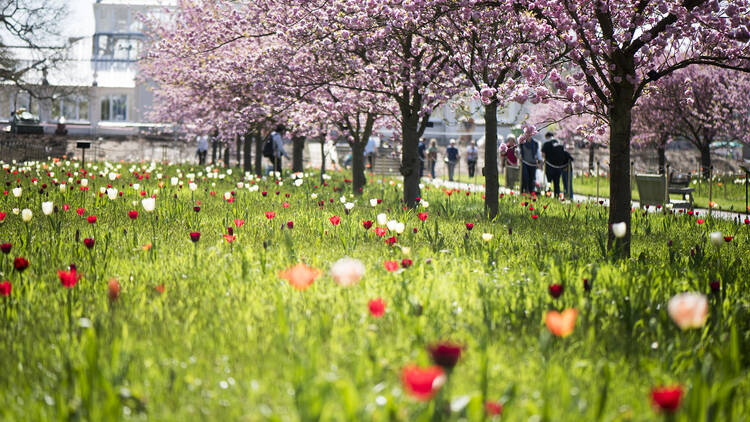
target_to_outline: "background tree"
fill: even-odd
[[[642,0],[607,2],[600,0],[526,0],[520,3],[554,28],[557,40],[571,48],[569,56],[581,71],[572,78],[565,78],[556,84],[556,92],[564,94],[572,103],[571,109],[575,112],[592,111],[608,125],[610,130],[610,186],[608,247],[612,248],[615,237],[611,227],[614,223],[625,222],[627,227],[626,237],[617,241],[617,255],[626,256],[630,253],[631,190],[630,181],[630,149],[633,109],[649,84],[679,69],[696,64],[704,64],[736,69],[748,69],[750,26],[750,0],[735,0],[728,2],[713,0]]]

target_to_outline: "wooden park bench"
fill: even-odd
[[[648,174],[639,174],[635,175],[638,188],[640,207],[672,204],[676,208],[693,208],[693,198],[692,193],[695,189],[684,187],[670,187],[668,183],[666,175]],[[679,194],[683,195],[683,200],[675,201],[670,199],[670,194]]]

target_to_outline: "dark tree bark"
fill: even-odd
[[[304,148],[306,139],[304,136],[295,136],[292,140],[293,144],[292,165],[292,172],[303,172],[304,168],[303,161]]]
[[[711,171],[712,163],[710,147],[711,141],[704,141],[699,149],[700,153],[701,163],[701,172],[703,179],[708,180],[711,175]]]
[[[253,135],[255,143],[255,164],[254,162],[255,172],[256,176],[261,177],[263,176],[263,157],[262,153],[263,149],[263,141],[264,139],[260,133],[256,133]]]
[[[666,174],[666,147],[668,136],[664,135],[660,139],[657,145],[658,163],[658,174]]]
[[[253,143],[253,139],[252,134],[249,133],[244,136],[244,148],[243,146],[244,153],[243,162],[244,166],[243,170],[247,173],[252,173],[252,161],[251,156]]]
[[[212,141],[212,159],[211,164],[214,165],[217,163],[218,147],[218,142],[215,138]]]
[[[420,119],[418,111],[414,111],[415,107],[403,103],[399,105],[401,110],[402,144],[402,163],[400,168],[400,172],[404,178],[404,201],[407,207],[411,208],[415,208],[417,204],[417,200],[420,196],[419,160],[418,151],[419,138],[426,125],[427,116],[423,117],[423,121],[420,125]]]
[[[364,149],[371,135],[376,118],[376,116],[368,113],[366,119],[364,127],[360,133],[358,126],[357,133],[351,132],[354,137],[354,141],[349,143],[352,149],[352,166],[353,178],[352,182],[353,193],[357,195],[361,195],[367,182],[365,171]]]
[[[229,167],[230,165],[230,148],[228,142],[225,146],[224,151],[224,165],[225,167]]]
[[[321,180],[320,182],[321,186],[324,185],[325,181],[324,177],[326,169],[325,143],[325,136],[322,136],[320,140],[321,156]]]
[[[497,146],[497,111],[498,105],[497,101],[494,101],[485,106],[485,161],[484,172],[486,189],[485,190],[485,213],[490,221],[494,219],[498,214],[499,202],[499,191]]]
[[[589,162],[588,164],[589,172],[593,172],[595,169],[595,154],[596,144],[593,142],[589,142]]]
[[[614,250],[614,255],[622,258],[630,256],[631,224],[631,208],[630,147],[632,120],[632,111],[631,100],[633,96],[633,87],[627,82],[623,82],[617,89],[609,112],[610,126],[610,191],[608,243],[608,250]],[[612,230],[612,224],[626,222],[627,229],[625,237],[616,239]]]
[[[239,135],[236,135],[236,155],[237,167],[241,167],[242,157],[242,147],[243,137]]]

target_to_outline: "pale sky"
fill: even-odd
[[[71,36],[78,36],[93,35],[95,28],[95,24],[93,10],[93,6],[94,0],[69,0],[69,14],[68,21],[66,24],[66,35]]]

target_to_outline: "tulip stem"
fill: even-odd
[[[73,337],[73,328],[72,305],[72,289],[68,289],[67,296],[67,315],[68,319],[69,337],[70,342],[72,345]]]

